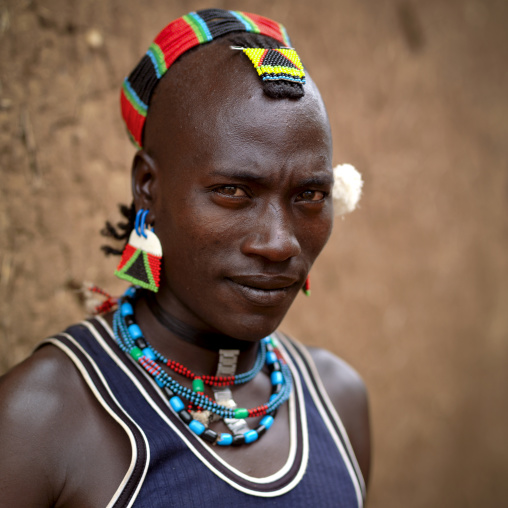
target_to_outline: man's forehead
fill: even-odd
[[[259,78],[247,58],[239,52],[231,49],[228,41],[220,40],[209,45],[201,47],[184,57],[168,71],[167,75],[161,80],[153,97],[145,128],[145,145],[150,148],[160,137],[161,132],[166,132],[168,136],[176,136],[189,129],[197,135],[207,138],[226,124],[232,129],[231,136],[235,136],[240,131],[261,129],[267,122],[277,121],[282,125],[287,122],[294,121],[296,117],[306,116],[310,122],[320,121],[328,127],[326,112],[317,88],[310,77],[306,86],[306,95],[300,99],[272,99],[264,94]]]

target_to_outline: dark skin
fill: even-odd
[[[149,219],[161,241],[164,254],[161,288],[157,296],[161,305],[179,319],[199,329],[217,332],[249,342],[251,346],[240,356],[238,371],[244,371],[252,367],[258,341],[275,330],[299,291],[313,263],[330,235],[333,216],[331,189],[333,182],[329,125],[321,98],[311,79],[303,99],[295,100],[266,98],[252,66],[241,53],[230,50],[227,41],[219,41],[192,52],[171,68],[158,86],[145,127],[145,150],[137,153],[133,165],[133,192],[136,208],[150,209]],[[0,436],[10,436],[0,440],[0,497],[7,507],[71,506],[76,507],[105,506],[128,469],[131,447],[123,430],[98,403],[67,356],[53,346],[42,348],[0,380]],[[368,478],[370,459],[368,412],[365,386],[355,371],[328,351],[310,350],[331,399],[343,421],[365,478]],[[287,407],[280,408],[274,426],[253,447],[214,448],[229,463],[250,476],[265,476],[276,472],[286,461],[289,448]],[[203,374],[215,374],[217,355],[180,340],[157,322],[142,299],[136,307],[136,319],[147,337],[159,352]],[[238,405],[249,408],[268,398],[270,387],[268,377],[261,373],[251,382],[233,390]]]

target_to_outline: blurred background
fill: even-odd
[[[334,163],[352,163],[364,174],[365,188],[359,211],[336,221],[333,237],[312,271],[312,298],[299,297],[282,327],[305,343],[326,347],[347,360],[362,374],[369,388],[373,431],[374,457],[369,500],[370,508],[502,506],[508,495],[508,220],[508,3],[504,0],[396,0],[232,1],[123,0],[0,0],[0,374],[25,357],[39,340],[84,316],[75,288],[90,280],[118,295],[125,286],[112,275],[117,260],[103,257],[98,248],[104,241],[98,233],[105,219],[117,220],[117,202],[129,202],[129,170],[133,153],[118,112],[119,84],[144,53],[154,36],[167,22],[191,10],[213,6],[259,13],[284,23],[300,56],[321,90],[328,109],[334,137]]]

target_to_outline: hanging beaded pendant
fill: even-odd
[[[283,360],[277,347],[276,340],[270,336],[262,339],[254,367],[249,372],[225,378],[214,376],[198,376],[186,368],[164,357],[148,344],[139,326],[135,323],[133,305],[137,296],[137,289],[131,286],[123,295],[119,308],[113,316],[113,328],[116,341],[121,349],[127,354],[147,373],[152,377],[165,394],[171,407],[184,423],[197,435],[209,443],[223,446],[249,444],[255,441],[272,426],[277,409],[289,399],[292,387],[292,378],[289,368]],[[230,408],[220,404],[204,393],[204,384],[214,386],[242,384],[252,380],[264,364],[268,367],[272,386],[272,393],[268,402],[253,408]],[[206,427],[206,425],[194,418],[183,402],[182,398],[188,401],[190,405],[215,414],[222,418],[240,419],[263,416],[257,427],[240,434],[218,433]],[[176,381],[163,370],[161,363],[193,380],[193,389],[189,389]]]

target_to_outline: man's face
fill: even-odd
[[[304,283],[307,273],[329,237],[333,216],[331,190],[333,182],[329,125],[318,93],[312,82],[306,86],[306,96],[299,100],[271,99],[264,95],[254,69],[243,55],[230,49],[226,44],[213,44],[188,55],[173,68],[154,98],[145,133],[145,143],[159,170],[155,185],[153,207],[154,227],[163,247],[163,281],[159,297],[162,304],[178,317],[197,327],[217,331],[244,340],[257,340],[269,334],[277,327]]]

